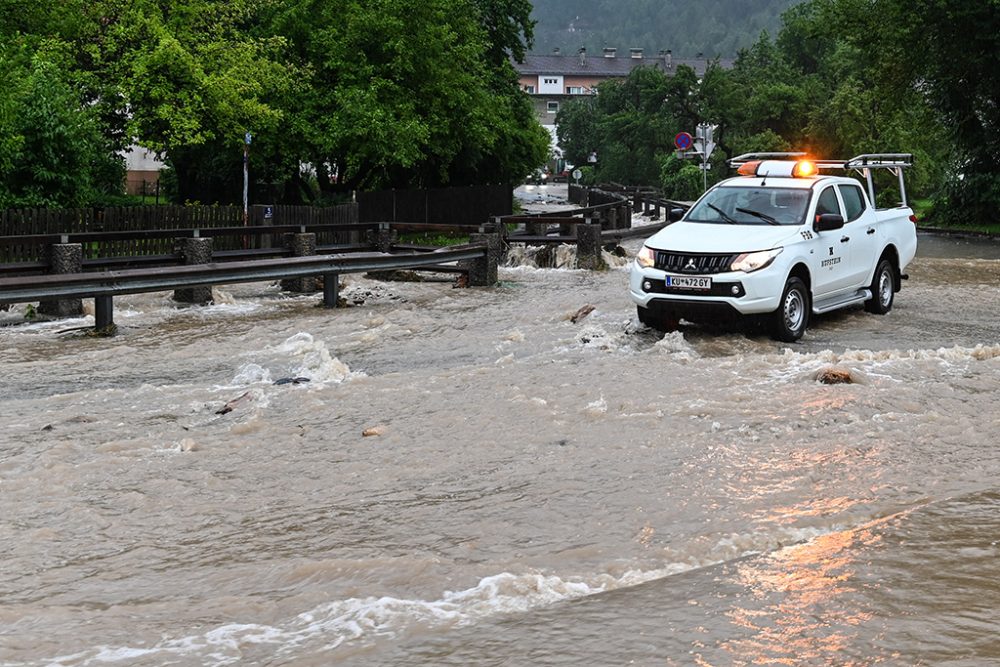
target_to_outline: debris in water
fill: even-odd
[[[415,271],[395,270],[385,270],[381,271],[371,271],[365,274],[365,278],[383,281],[408,282],[425,282],[425,278]]]
[[[852,384],[854,381],[849,370],[835,367],[829,367],[820,370],[817,374],[816,379],[823,384]]]
[[[363,437],[380,436],[384,434],[384,427],[380,426],[366,428],[362,433]]]
[[[627,251],[620,245],[616,243],[611,243],[603,246],[603,250],[615,257],[628,257],[629,255]]]
[[[302,377],[290,377],[286,378],[281,378],[273,382],[274,385],[279,385],[292,384],[296,385],[309,382],[311,381],[310,378]]]
[[[468,275],[466,274],[459,274],[455,279],[453,286],[455,288],[466,288],[469,286]]]
[[[570,321],[575,324],[581,321],[595,309],[595,305],[587,304],[579,309],[575,314],[570,317]]]
[[[223,415],[232,411],[242,403],[250,398],[250,392],[248,391],[238,397],[227,402],[220,410],[216,411],[216,414]]]

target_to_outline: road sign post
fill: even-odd
[[[707,172],[710,168],[709,159],[716,145],[713,136],[714,131],[719,126],[706,123],[700,123],[696,129],[696,135],[693,142],[697,152],[701,155],[702,163],[699,168],[703,171],[703,190],[707,190]]]

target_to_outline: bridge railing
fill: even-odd
[[[204,263],[177,266],[82,272],[57,273],[46,275],[0,277],[0,305],[37,301],[64,304],[87,298],[95,299],[95,329],[107,333],[114,329],[112,297],[120,295],[168,290],[175,290],[175,294],[210,290],[213,285],[275,280],[292,281],[323,277],[323,305],[332,308],[338,306],[339,274],[408,268],[457,269],[466,273],[468,286],[486,286],[495,284],[500,248],[499,232],[492,231],[474,234],[470,243],[452,247],[390,254],[355,248],[356,252],[321,255]]]

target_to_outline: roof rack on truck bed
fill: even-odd
[[[854,170],[864,177],[868,186],[868,193],[873,206],[875,201],[875,192],[872,174],[872,169],[886,169],[898,179],[902,207],[908,205],[902,169],[913,165],[913,155],[909,153],[874,153],[859,155],[846,160],[807,160],[814,165],[816,170],[831,169]],[[734,168],[754,162],[773,161],[796,161],[803,160],[807,154],[803,152],[762,152],[745,154],[729,159],[729,165]]]

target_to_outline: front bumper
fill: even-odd
[[[712,287],[708,290],[697,290],[666,286],[666,276],[691,277],[686,275],[669,273],[657,269],[639,267],[634,260],[630,268],[630,296],[637,305],[659,311],[664,311],[683,317],[694,315],[702,319],[713,319],[724,314],[749,315],[773,312],[778,306],[784,286],[784,276],[772,266],[753,273],[733,272],[720,273],[704,276],[712,279]]]

